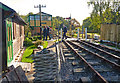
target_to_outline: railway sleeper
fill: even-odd
[[[78,61],[73,61],[72,64],[72,66],[76,66],[80,64]]]
[[[64,56],[67,57],[73,57],[71,53],[65,53]]]
[[[91,83],[91,81],[89,77],[81,77],[80,80],[81,83]]]
[[[89,64],[93,66],[100,65],[100,63],[98,62],[88,62]]]

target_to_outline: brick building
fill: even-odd
[[[23,49],[24,34],[24,25],[26,25],[26,24],[19,16],[16,12],[16,11],[0,2],[0,12],[1,24],[2,26],[0,27],[1,31],[0,35],[2,35],[0,43],[2,47],[3,48],[0,48],[2,51],[2,57],[1,56],[0,58],[2,58],[2,65],[2,69],[5,70],[9,64],[13,61],[13,59],[19,52],[22,47]]]

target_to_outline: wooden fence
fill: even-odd
[[[120,25],[112,24],[102,24],[101,27],[101,34],[100,39],[102,40],[106,40],[116,42],[120,42]]]

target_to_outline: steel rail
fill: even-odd
[[[114,63],[117,63],[119,66],[120,62],[120,57],[117,56],[106,51],[96,47],[85,42],[79,41],[78,42],[90,47],[91,47],[96,50],[98,50],[98,51],[108,55],[110,55],[106,57],[111,57],[115,59],[113,60],[118,60]],[[102,56],[102,55],[101,54],[101,56]],[[103,56],[104,58],[104,55]]]
[[[84,48],[84,47],[81,46],[74,43],[70,41],[68,41],[69,43],[73,45],[78,47],[79,48],[84,50],[95,56],[96,56],[104,61],[108,63],[113,67],[111,68],[115,68],[117,70],[115,71],[120,71],[120,65],[117,64],[113,62],[108,60],[100,55],[89,50]]]
[[[80,54],[76,51],[75,50],[67,41],[63,40],[64,43],[68,46],[69,46],[69,47],[72,51],[72,53],[73,51],[75,55],[76,54],[87,66],[87,67],[91,68],[90,69],[94,74],[93,73],[94,76],[93,77],[97,78],[93,80],[95,80],[99,82],[106,83],[108,83],[106,79],[105,79],[92,67]]]
[[[98,47],[98,48],[106,50],[106,49],[115,52],[113,54],[118,55],[117,53],[119,53],[120,54],[120,51],[119,50],[116,50],[111,48],[109,48],[105,46],[101,46],[101,45],[96,45],[97,44],[91,43],[92,42],[84,41],[84,40],[81,40],[82,42],[85,42],[89,44],[90,44],[96,47]],[[116,54],[115,53],[116,53]],[[120,55],[119,55],[120,56]]]

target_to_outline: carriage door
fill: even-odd
[[[9,64],[13,59],[13,45],[12,41],[13,43],[12,36],[12,19],[8,19],[6,20],[6,24],[7,38],[7,63]]]

